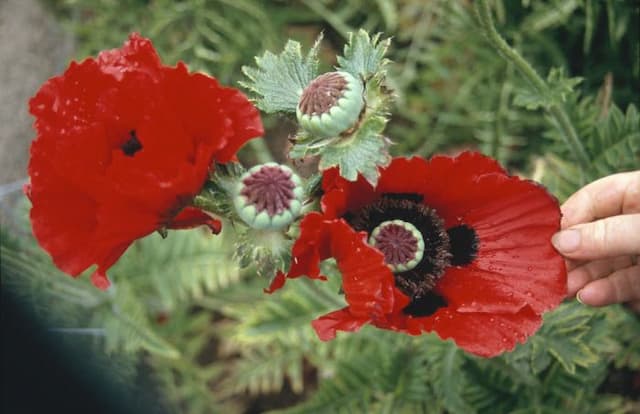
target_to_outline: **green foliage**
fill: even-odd
[[[144,292],[157,311],[171,311],[185,301],[197,300],[214,292],[222,291],[229,286],[239,282],[241,276],[238,264],[230,260],[234,252],[234,243],[235,237],[231,226],[225,226],[225,230],[220,235],[214,236],[207,233],[203,228],[196,231],[171,232],[166,241],[158,234],[154,234],[138,242],[118,263],[111,272],[119,289],[120,280],[136,284],[136,290]]]
[[[344,47],[343,56],[337,57],[340,70],[343,70],[363,79],[367,79],[377,73],[381,72],[388,63],[388,59],[384,58],[390,45],[391,39],[380,40],[381,32],[372,37],[362,29],[355,33],[349,33],[349,37],[347,42]]]
[[[378,179],[378,166],[387,165],[390,161],[390,157],[386,149],[390,143],[380,134],[386,123],[386,119],[380,116],[372,116],[365,121],[354,135],[347,140],[327,147],[323,151],[319,169],[325,170],[336,165],[340,170],[341,176],[351,181],[355,181],[359,173],[374,185]],[[293,157],[300,152],[292,152]]]
[[[303,89],[318,75],[318,60],[317,56],[322,36],[319,36],[314,45],[307,53],[305,58],[302,54],[300,42],[289,40],[279,55],[266,51],[262,57],[256,57],[257,68],[243,66],[243,72],[251,81],[241,84],[245,87],[259,96],[255,101],[257,107],[268,113],[281,111],[286,112],[295,112]]]
[[[590,167],[585,173],[592,178],[601,177],[623,171],[629,171],[637,168],[640,163],[640,115],[634,105],[630,105],[624,113],[613,103],[609,108],[599,106],[589,97],[580,99],[578,95],[574,95],[568,105],[570,117],[583,141],[591,159]],[[546,136],[552,140],[546,160],[545,170],[541,178],[543,182],[561,199],[566,198],[580,186],[580,172],[571,162],[571,155],[559,142],[558,129],[554,128],[547,131]]]
[[[60,273],[29,236],[24,207],[13,211],[12,226],[1,230],[2,286],[24,301],[57,336],[91,351],[101,375],[110,370],[131,385],[137,372],[151,371],[154,387],[173,413],[246,412],[259,397],[275,400],[263,409],[281,409],[287,412],[453,413],[637,413],[638,401],[608,384],[616,373],[640,370],[640,323],[637,316],[618,306],[595,310],[570,301],[547,315],[539,333],[510,353],[489,360],[473,357],[431,334],[412,337],[365,327],[357,334],[340,334],[333,342],[320,343],[308,322],[345,304],[339,294],[339,278],[328,265],[329,282],[294,281],[273,296],[261,293],[268,281],[257,276],[252,266],[241,269],[235,260],[237,236],[228,225],[220,236],[212,236],[200,231],[171,232],[165,241],[155,234],[135,244],[110,272],[116,288],[100,293],[82,275],[78,281]],[[278,95],[281,81],[302,85],[316,75],[318,58],[328,65],[354,32],[337,65],[358,74],[384,63],[383,52],[390,58],[385,80],[398,96],[385,134],[396,143],[389,148],[396,154],[425,156],[471,147],[496,157],[508,167],[542,181],[559,200],[571,195],[584,181],[640,166],[640,116],[637,112],[640,71],[637,6],[627,1],[494,0],[491,7],[500,33],[539,73],[546,73],[547,95],[534,90],[513,63],[502,59],[482,36],[469,1],[305,0],[298,2],[247,0],[98,0],[48,0],[77,36],[79,57],[118,46],[133,29],[151,37],[166,62],[186,61],[193,70],[206,70],[227,84],[242,77],[241,69],[259,55],[258,68],[244,70],[255,83],[261,76],[271,89],[255,92],[264,110],[294,110],[298,97]],[[577,165],[557,118],[544,112],[555,105],[561,107],[590,159],[586,169]],[[274,117],[267,139],[276,157],[282,159],[282,142],[291,129]],[[382,37],[364,38],[358,27],[394,38],[390,48]],[[264,51],[283,48],[294,68]],[[290,36],[313,48],[303,57],[300,43],[285,41]],[[278,98],[272,108],[264,97],[272,91]],[[367,156],[372,156],[385,141],[376,141]],[[312,42],[324,30],[323,47]],[[328,157],[324,162],[330,165],[341,162]]]
[[[572,78],[568,79],[564,74],[562,69],[552,68],[547,78],[548,91],[544,94],[538,93],[534,90],[530,89],[519,92],[515,97],[513,103],[516,106],[524,107],[529,110],[535,110],[541,108],[548,109],[555,105],[562,105],[566,100],[568,95],[572,93],[577,85],[583,80],[580,78]]]
[[[225,84],[240,78],[239,68],[264,50],[274,46],[278,38],[277,27],[270,15],[275,4],[266,10],[262,2],[255,0],[128,0],[115,2],[111,0],[46,0],[70,25],[80,42],[78,53],[80,57],[94,55],[102,49],[119,47],[129,33],[135,31],[152,38],[165,62],[174,63],[180,60],[188,63],[191,70],[199,70],[212,73]]]

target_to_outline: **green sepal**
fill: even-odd
[[[301,45],[298,41],[289,40],[280,54],[276,55],[268,51],[260,57],[256,57],[256,67],[243,66],[242,70],[249,81],[239,83],[255,94],[253,99],[257,107],[266,113],[281,112],[295,112],[303,90],[318,74],[318,60],[317,55],[322,37],[322,33],[304,58]]]
[[[391,159],[387,149],[391,141],[382,134],[388,118],[381,115],[368,115],[360,124],[351,136],[335,138],[331,140],[315,139],[304,131],[296,137],[296,141],[290,149],[289,156],[293,159],[300,159],[309,156],[320,156],[319,169],[323,171],[332,167],[338,167],[341,176],[350,181],[356,181],[359,173],[372,185],[376,185],[378,180],[378,167],[387,166]]]
[[[320,170],[325,170],[332,167],[338,167],[341,176],[350,181],[356,181],[360,173],[371,185],[376,185],[379,177],[378,167],[389,165],[391,158],[388,151],[389,140],[382,135],[387,119],[381,116],[373,116],[364,120],[361,125],[353,135],[326,147],[323,151],[319,165]]]
[[[280,231],[272,230],[260,230],[247,227],[246,230],[238,233],[237,240],[234,247],[234,259],[239,265],[241,269],[255,267],[256,274],[261,277],[272,277],[279,271],[285,271],[289,266],[291,259],[291,249],[293,242],[286,234]]]
[[[235,162],[224,164],[216,164],[213,172],[208,179],[200,193],[194,197],[193,205],[204,210],[236,222],[240,220],[233,204],[233,197],[237,184],[242,176],[246,171],[242,165]]]
[[[338,166],[341,177],[354,182],[360,174],[374,186],[378,180],[378,167],[386,166],[391,158],[388,152],[389,141],[383,134],[389,115],[389,109],[393,94],[384,84],[386,74],[385,67],[389,60],[384,57],[390,43],[390,39],[381,40],[381,33],[371,37],[364,29],[349,35],[349,40],[344,49],[343,56],[338,57],[338,70],[347,72],[361,79],[365,84],[365,111],[352,131],[347,131],[340,136],[325,140],[305,130],[300,131],[288,155],[294,159],[310,156],[320,156],[319,168],[323,170]]]
[[[366,81],[373,76],[379,74],[384,75],[384,68],[389,61],[384,57],[390,44],[390,38],[380,40],[382,33],[378,33],[371,37],[365,30],[361,29],[356,33],[349,33],[349,39],[343,50],[343,56],[337,57],[338,65],[338,69],[349,73]]]

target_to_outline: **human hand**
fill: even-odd
[[[587,185],[572,195],[561,207],[563,215],[561,225],[562,231],[553,235],[552,242],[558,251],[566,258],[568,274],[568,295],[577,295],[578,300],[587,305],[598,306],[628,302],[636,310],[640,310],[640,170],[608,176]]]

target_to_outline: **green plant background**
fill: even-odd
[[[433,335],[411,337],[369,328],[324,344],[317,339],[308,322],[319,315],[343,305],[336,276],[329,283],[295,282],[274,296],[261,293],[269,281],[252,266],[241,268],[234,258],[236,240],[231,225],[216,238],[199,231],[172,232],[165,241],[155,234],[136,243],[110,272],[116,288],[103,293],[92,287],[85,276],[76,281],[58,271],[30,237],[26,202],[21,199],[9,225],[2,228],[2,284],[19,298],[67,345],[91,349],[96,369],[107,372],[133,394],[140,392],[135,377],[144,371],[157,404],[139,412],[206,413],[262,412],[272,410],[299,413],[334,412],[393,413],[630,413],[640,411],[637,397],[640,365],[640,319],[619,305],[594,310],[571,300],[545,316],[544,326],[527,344],[490,361],[472,356]],[[120,45],[131,30],[152,38],[166,64],[184,60],[192,70],[206,71],[229,85],[242,80],[240,68],[265,50],[279,51],[289,37],[310,46],[321,30],[326,36],[320,56],[328,70],[350,32],[363,28],[393,37],[389,83],[398,96],[386,134],[395,142],[392,153],[429,155],[473,148],[497,158],[514,172],[543,182],[561,201],[590,179],[640,167],[640,117],[636,108],[640,99],[640,10],[637,2],[618,0],[495,0],[490,3],[498,30],[554,88],[553,102],[564,108],[589,158],[588,168],[581,170],[554,119],[544,112],[549,103],[535,93],[513,65],[502,58],[483,36],[471,1],[394,0],[49,0],[45,3],[76,36],[79,59]],[[293,124],[290,118],[266,116],[265,146],[255,142],[242,151],[241,157],[246,164],[267,159],[285,160],[284,146]]]

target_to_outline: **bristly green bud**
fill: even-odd
[[[379,33],[372,36],[363,30],[350,34],[342,56],[337,57],[337,71],[318,76],[318,55],[322,35],[305,55],[299,42],[289,41],[282,52],[278,54],[267,52],[256,59],[256,67],[243,67],[248,79],[243,85],[253,92],[253,98],[259,108],[266,112],[296,112],[301,128],[292,140],[288,155],[292,160],[308,157],[320,157],[319,170],[337,167],[340,175],[351,182],[362,176],[373,185],[377,183],[380,167],[387,165],[391,159],[388,148],[391,142],[383,133],[390,115],[389,110],[393,93],[385,84],[387,60],[385,56],[390,44],[390,39],[383,39]]]
[[[362,81],[348,72],[338,71],[323,74],[314,79],[303,91],[296,112],[297,118],[302,128],[306,130],[316,137],[323,138],[335,137],[355,126],[363,110],[364,104]]]
[[[234,197],[234,206],[239,217],[252,228],[276,230],[283,229],[299,216],[304,198],[304,191],[301,180],[289,167],[275,163],[267,163],[260,165],[254,166],[241,176]]]

